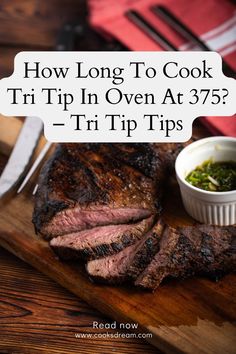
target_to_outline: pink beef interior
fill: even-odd
[[[121,225],[112,225],[97,227],[79,232],[69,234],[52,239],[50,243],[51,246],[57,246],[73,247],[73,249],[82,249],[91,247],[95,247],[99,245],[107,242],[111,243],[116,241],[118,236],[123,234],[128,231],[132,229],[137,224]]]
[[[149,232],[144,238],[137,243],[130,246],[118,253],[107,257],[95,260],[89,261],[86,266],[86,269],[89,275],[105,279],[114,278],[116,279],[125,275],[129,265],[134,257],[135,253],[144,243],[146,239],[150,234]]]
[[[135,258],[139,265],[140,260],[143,264],[142,258],[138,257],[137,261],[136,255],[140,252],[145,252],[145,243],[148,239],[150,246],[150,239],[155,239],[157,234],[160,238],[163,231],[163,224],[159,221],[154,227],[153,229],[143,235],[143,237],[137,242],[126,248],[120,252],[116,254],[102,258],[89,261],[87,264],[86,269],[89,275],[99,280],[111,282],[122,281],[127,274],[128,270],[133,263]],[[152,246],[154,246],[154,242],[151,242]]]
[[[108,207],[101,208],[100,209],[90,210],[82,210],[78,208],[70,209],[60,212],[45,226],[41,232],[45,235],[47,235],[50,237],[54,237],[83,230],[105,225],[114,224],[123,224],[131,222],[140,220],[146,218],[151,215],[151,211],[147,209],[137,209],[127,208],[111,209]]]

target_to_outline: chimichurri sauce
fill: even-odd
[[[196,167],[192,172],[190,172],[186,178],[187,182],[196,187],[207,191],[220,192],[236,190],[236,162],[232,161],[213,162],[212,160],[208,160],[201,165]]]

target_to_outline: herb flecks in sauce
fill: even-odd
[[[235,190],[236,188],[236,162],[232,161],[213,162],[212,160],[208,160],[201,165],[196,167],[192,172],[190,172],[186,178],[187,182],[196,187],[204,190],[216,192],[221,192]]]

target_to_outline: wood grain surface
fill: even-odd
[[[92,328],[93,320],[102,323],[111,323],[110,319],[103,316],[77,297],[61,287],[53,281],[27,264],[23,262],[5,250],[0,247],[0,267],[1,271],[0,286],[0,353],[18,353],[22,354],[49,353],[67,354],[74,353],[83,353],[87,354],[98,353],[141,354],[149,354],[159,353],[156,349],[141,339],[125,338],[110,339],[96,338],[91,339],[75,338],[75,333],[90,334],[98,333],[104,334],[106,330],[97,330]],[[115,335],[116,330],[110,330],[109,332]],[[127,335],[128,331],[117,331]]]
[[[32,191],[35,179],[22,194],[3,202],[0,211],[0,244],[4,247],[42,272],[46,274],[66,288],[106,315],[118,321],[139,324],[138,331],[152,333],[152,338],[147,339],[159,349],[169,353],[222,353],[234,354],[236,345],[236,307],[235,296],[236,288],[235,275],[230,274],[217,283],[205,279],[197,278],[181,281],[170,281],[165,283],[153,294],[130,287],[113,287],[97,285],[90,282],[87,277],[83,265],[65,263],[58,260],[46,242],[35,236],[31,218],[33,205]],[[191,224],[192,220],[187,216],[182,207],[177,188],[173,184],[173,188],[169,189],[169,193],[166,197],[166,210],[165,217],[172,225]],[[9,119],[9,129],[13,129],[10,124],[14,119]]]

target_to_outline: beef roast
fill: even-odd
[[[71,260],[76,259],[93,259],[107,256],[118,252],[141,239],[141,237],[153,226],[153,216],[134,224],[129,224],[111,225],[98,227],[54,238],[50,241],[50,245],[59,256],[63,259],[67,259]]]
[[[33,219],[36,231],[40,233],[46,238],[50,238],[99,226],[135,222],[156,213],[160,207],[161,191],[165,173],[165,163],[163,155],[159,154],[156,148],[148,144],[60,144],[53,155],[42,169],[39,180],[39,186],[37,191]]]
[[[151,231],[147,232],[145,236],[138,242],[126,248],[122,251],[114,255],[99,259],[93,260],[87,263],[86,269],[90,277],[96,281],[113,284],[117,284],[136,276],[145,269],[148,264],[157,251],[159,246],[159,242],[164,226],[160,220]]]
[[[159,221],[150,232],[145,235],[138,243],[129,247],[115,255],[88,262],[86,269],[90,277],[100,282],[113,283],[120,283],[128,279],[133,279],[136,286],[152,290],[155,290],[165,277],[179,277],[183,278],[197,274],[210,274],[214,273],[225,272],[236,269],[236,227],[220,227],[205,225],[198,225],[175,229],[163,224]]]
[[[166,228],[160,243],[160,249],[155,256],[152,261],[138,277],[135,282],[135,285],[148,289],[155,290],[160,284],[163,279],[167,277],[182,277],[182,278],[196,274],[211,274],[217,272],[226,272],[236,269],[236,227],[221,227],[205,225],[196,225],[177,229]]]
[[[236,270],[236,228],[199,225],[174,229],[159,222],[149,231],[161,208],[161,198],[165,176],[168,176],[167,170],[172,168],[175,154],[183,146],[172,144],[62,144],[57,146],[54,154],[43,168],[40,176],[33,217],[36,232],[51,240],[50,245],[61,258],[68,260],[81,258],[89,261],[86,270],[92,279],[110,283],[119,283],[127,279],[131,280],[139,287],[154,290],[165,277],[185,277],[195,274],[208,274]]]

